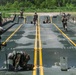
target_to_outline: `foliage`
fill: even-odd
[[[67,3],[66,6],[68,8],[73,8],[75,6],[72,4]]]
[[[12,3],[8,3],[7,1],[6,7],[9,8],[11,7]]]
[[[0,10],[12,10],[17,11],[18,9],[18,11],[22,8],[26,11],[30,11],[28,10],[32,11],[30,10],[35,11],[37,11],[35,10],[40,11],[40,9],[44,11],[44,8],[47,12],[47,10],[52,9],[52,12],[55,8],[55,12],[57,9],[57,11],[62,9],[59,8],[64,7],[64,10],[66,10],[66,8],[71,9],[69,8],[74,8],[76,3],[76,0],[0,0],[0,5],[1,3]],[[5,1],[5,3],[2,2]]]
[[[17,9],[19,8],[19,3],[20,2],[16,1],[11,5],[12,8]]]

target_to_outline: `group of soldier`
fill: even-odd
[[[64,13],[63,12],[62,18],[62,22],[64,30],[68,31],[67,30],[67,22],[68,18],[66,18],[70,15],[69,14],[67,15]],[[38,16],[36,12],[33,19],[33,22],[30,22],[35,24],[33,25],[36,25],[38,21]],[[45,21],[43,21],[44,25],[46,23],[51,23],[48,17],[47,16]]]
[[[67,30],[67,17],[65,13],[63,13],[62,18],[62,22],[64,30]],[[35,12],[33,19],[34,20],[30,22],[34,24],[34,25],[38,24],[38,14]],[[2,14],[0,12],[0,26],[2,26]],[[42,22],[44,23],[50,23],[48,16],[45,21]],[[20,17],[23,17],[23,11],[21,9],[20,13]]]
[[[28,66],[30,68],[28,69],[33,69],[33,65],[27,65],[27,64],[30,59],[30,55],[25,52],[19,51],[21,52],[12,51],[14,52],[9,53],[8,56],[8,60],[9,58],[8,64],[9,70],[16,70],[23,69],[27,69]],[[67,30],[67,17],[65,13],[63,13],[62,18],[62,22],[64,30],[68,31]],[[33,19],[33,24],[36,25],[38,24],[38,14],[35,12]],[[50,23],[50,21],[48,17],[47,17],[45,21],[42,23]],[[2,17],[0,13],[0,26],[2,26]],[[23,11],[21,11],[20,14],[21,17],[23,17]],[[0,29],[1,29],[1,28],[0,27]]]

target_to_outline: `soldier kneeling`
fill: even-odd
[[[21,70],[32,70],[33,69],[33,65],[31,64],[27,64],[30,59],[30,55],[24,52],[23,53],[21,52],[22,53],[11,54],[13,53],[9,54],[9,56],[10,54],[9,59],[12,60],[12,64],[9,64],[9,69],[12,70],[16,70],[14,71]]]

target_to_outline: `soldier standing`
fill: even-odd
[[[38,16],[36,12],[34,15],[33,22],[34,20],[34,25],[37,24],[38,20]]]
[[[23,16],[23,11],[21,9],[20,14],[21,19]]]
[[[66,16],[63,16],[62,21],[64,30],[68,31],[67,30],[67,20]]]

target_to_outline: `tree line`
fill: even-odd
[[[0,0],[0,6],[5,6],[5,8],[17,8],[17,9],[21,7],[25,7],[26,9],[26,7],[33,8],[51,8],[55,7],[53,8],[58,7],[75,7],[76,3],[76,0]]]

